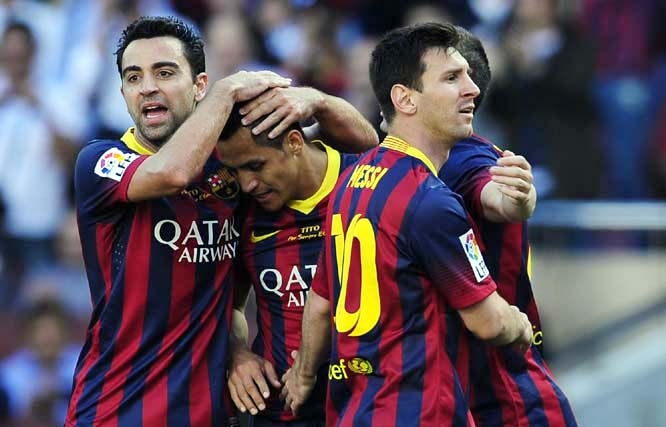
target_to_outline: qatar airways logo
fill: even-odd
[[[193,221],[187,228],[172,220],[161,220],[154,226],[154,237],[158,242],[171,248],[177,253],[178,262],[199,263],[215,262],[235,258],[238,241],[239,233],[235,226],[234,219],[227,219],[222,222],[214,220]]]
[[[317,264],[305,265],[303,271],[297,265],[293,265],[284,271],[273,268],[267,268],[260,271],[259,278],[262,287],[265,291],[275,295],[281,299],[287,299],[287,307],[304,307],[307,290],[309,289],[316,272]]]

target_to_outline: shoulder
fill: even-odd
[[[420,189],[420,196],[418,202],[418,206],[415,212],[420,217],[424,219],[442,218],[453,216],[462,218],[466,218],[466,214],[460,197],[441,181],[434,179],[426,182]]]
[[[449,160],[463,159],[467,157],[476,156],[487,156],[494,159],[500,158],[502,154],[502,150],[490,141],[480,136],[474,134],[470,137],[460,141],[453,146],[451,150]]]
[[[77,160],[77,165],[81,164],[83,165],[103,159],[108,162],[119,161],[129,158],[137,158],[139,155],[129,148],[120,140],[92,140],[83,146],[78,155]]]

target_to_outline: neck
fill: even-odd
[[[154,153],[158,151],[164,143],[164,140],[159,143],[154,143],[147,140],[135,126],[134,135],[136,140],[138,144],[145,148]]]
[[[306,142],[303,148],[303,164],[300,169],[299,178],[299,187],[298,196],[300,200],[304,200],[314,195],[321,186],[323,182],[326,173],[328,160],[326,152],[317,144]]]
[[[407,123],[394,123],[389,129],[389,134],[402,139],[422,152],[433,164],[435,168],[438,172],[448,159],[450,150],[455,141],[448,141],[436,138],[420,126],[414,126]]]

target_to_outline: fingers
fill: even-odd
[[[273,366],[270,362],[266,361],[264,365],[265,376],[275,388],[279,388],[283,385],[282,384],[278,378],[278,376]]]
[[[314,109],[318,98],[305,88],[276,88],[267,92],[252,100],[240,110],[244,116],[242,121],[244,125],[249,125],[263,118],[261,122],[251,130],[256,135],[271,129],[267,137],[272,138],[277,137],[293,124],[310,117],[314,114]]]
[[[524,170],[531,171],[531,166],[529,162],[522,156],[513,154],[513,153],[507,150],[503,152],[503,157],[497,160],[497,164],[500,166],[515,166],[520,168]]]
[[[270,397],[270,389],[267,379],[274,385],[277,377],[274,368],[271,363],[256,356],[252,355],[251,359],[247,359],[242,363],[236,363],[230,370],[228,384],[231,396],[234,403],[242,413],[248,411],[254,415],[266,408],[265,399]],[[277,388],[281,384],[277,382]]]
[[[290,105],[284,105],[279,107],[270,114],[258,125],[252,129],[252,133],[256,135],[262,133],[268,129],[273,128],[268,135],[269,138],[274,138],[278,136],[294,123],[299,121],[300,116]]]
[[[280,76],[277,74],[269,71],[247,72],[242,71],[230,77],[231,79],[235,79],[241,86],[236,94],[235,101],[238,102],[248,100],[261,94],[270,88],[279,87],[288,87],[291,83],[291,79]]]
[[[524,191],[511,186],[500,184],[498,187],[499,191],[504,195],[510,198],[515,200],[516,202],[523,203],[529,200],[529,191]]]
[[[532,188],[532,183],[527,181],[520,178],[516,178],[503,176],[493,176],[492,178],[493,182],[505,187],[509,187],[527,196],[531,192]]]
[[[263,113],[259,108],[260,107],[272,98],[274,98],[280,89],[278,88],[273,88],[268,90],[256,97],[248,101],[239,111],[243,115],[248,119],[248,123],[251,123],[256,120],[260,117],[270,112],[270,109],[265,109]]]
[[[241,412],[249,411],[253,415],[257,414],[261,410],[265,409],[265,403],[253,381],[249,380],[243,381],[236,377],[233,379],[230,377],[228,384],[231,396],[234,403]]]

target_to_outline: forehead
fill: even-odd
[[[122,68],[130,66],[137,66],[141,68],[150,68],[154,63],[165,62],[175,62],[179,64],[181,68],[190,67],[185,57],[183,43],[175,37],[164,36],[146,39],[138,39],[131,42],[127,47],[123,55],[122,64]]]
[[[218,143],[218,150],[222,158],[222,162],[230,167],[239,167],[250,162],[259,160],[266,161],[278,155],[280,151],[276,148],[274,148],[256,144],[249,129],[244,126],[227,140],[223,142]],[[278,143],[276,140],[276,147]]]
[[[424,54],[422,60],[426,67],[426,72],[431,71],[442,72],[444,68],[456,68],[468,65],[466,60],[458,50],[450,46],[448,49],[440,48],[429,48]]]

